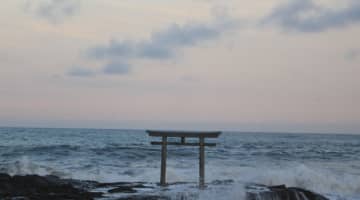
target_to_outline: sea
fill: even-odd
[[[207,183],[222,182],[231,184],[215,185],[204,190],[199,190],[192,186],[198,183],[199,164],[199,148],[190,146],[168,146],[167,171],[167,183],[189,183],[190,186],[183,186],[173,187],[166,191],[175,197],[180,195],[182,199],[192,199],[207,200],[218,199],[241,200],[245,193],[245,184],[252,183],[270,185],[282,185],[304,188],[321,194],[332,200],[360,200],[360,135],[331,134],[287,133],[223,132],[218,139],[207,139],[207,142],[217,142],[217,147],[206,147],[205,157],[205,179]],[[23,174],[55,175],[59,177],[103,182],[134,181],[153,183],[159,183],[161,153],[160,146],[150,144],[151,141],[158,141],[159,138],[149,137],[145,130],[96,129],[18,128],[5,128],[0,128],[0,172],[8,173],[12,175]]]

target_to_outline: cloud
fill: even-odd
[[[173,24],[164,30],[152,33],[150,39],[139,41],[123,41],[119,42],[115,40],[112,40],[106,45],[95,47],[89,50],[89,56],[95,58],[108,58],[112,59],[137,58],[160,59],[168,59],[173,57],[177,49],[182,47],[195,45],[200,42],[206,40],[216,38],[219,36],[222,30],[218,27],[200,24],[187,24],[183,26]]]
[[[237,21],[230,18],[222,17],[224,18],[217,18],[209,23],[188,23],[183,25],[173,24],[162,30],[154,32],[151,35],[148,39],[138,40],[125,40],[121,41],[115,40],[110,40],[108,44],[95,46],[95,47],[88,49],[86,55],[92,59],[102,60],[110,64],[106,65],[103,70],[106,74],[125,74],[129,72],[131,67],[130,62],[137,59],[162,60],[175,58],[177,53],[181,48],[194,46],[204,41],[218,39],[222,33],[238,26],[239,25]]]
[[[115,63],[110,63],[105,66],[103,70],[104,73],[107,74],[128,74],[130,71],[130,67],[132,66],[128,65],[130,64],[117,62]]]
[[[273,10],[271,14],[267,16],[263,19],[261,24],[265,25],[268,24],[276,24],[280,26],[286,30],[304,32],[319,32],[327,30],[333,28],[343,27],[351,25],[351,24],[360,22],[360,2],[357,0],[353,0],[349,3],[347,7],[340,9],[332,9],[323,7],[319,5],[315,4],[313,0],[291,0],[286,4],[280,5]]]
[[[36,1],[28,0],[26,3],[25,7],[25,11],[35,14],[37,17],[45,19],[51,23],[56,24],[63,22],[66,18],[70,17],[75,15],[80,8],[80,0],[44,0]]]
[[[126,59],[137,58],[160,59],[168,59],[174,57],[177,50],[182,47],[193,46],[203,41],[216,38],[224,31],[229,28],[230,24],[200,24],[191,23],[181,26],[177,24],[173,24],[164,30],[152,33],[150,38],[148,40],[132,41],[121,41],[111,40],[108,44],[95,47],[88,50],[88,55],[93,58],[102,59]]]
[[[81,67],[73,67],[67,74],[71,76],[84,77],[90,77],[95,76],[95,72],[94,71],[87,68]]]

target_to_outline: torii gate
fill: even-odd
[[[211,132],[205,131],[196,131],[198,132],[190,131],[166,131],[150,130],[145,131],[151,136],[156,137],[162,137],[162,141],[152,141],[151,144],[154,145],[161,145],[161,168],[160,185],[165,186],[166,184],[166,165],[167,149],[167,145],[174,145],[195,146],[199,146],[199,184],[200,188],[203,188],[205,184],[205,166],[204,168],[205,160],[205,146],[216,146],[216,143],[205,143],[205,138],[216,138],[222,133],[219,131],[215,131]],[[199,138],[199,143],[187,143],[185,140],[186,137]],[[177,137],[181,138],[181,142],[168,142],[167,139],[169,137]]]

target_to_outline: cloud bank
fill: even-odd
[[[262,21],[261,24],[265,25],[268,24],[275,24],[280,26],[286,30],[304,32],[318,32],[327,30],[333,28],[344,27],[356,23],[360,23],[360,2],[356,0],[351,1],[345,8],[339,9],[332,9],[323,7],[319,5],[315,4],[313,0],[291,0],[287,4],[281,5],[275,8],[270,15],[266,16]]]
[[[65,19],[75,15],[78,11],[80,8],[80,0],[44,0],[36,1],[28,0],[26,3],[25,7],[25,11],[31,13],[40,18],[42,18],[46,20],[51,23],[55,24],[62,23]]]
[[[67,75],[81,77],[90,77],[95,76],[95,72],[87,68],[81,67],[74,67],[68,71]]]
[[[106,63],[94,74],[110,74],[125,75],[130,73],[133,67],[132,63],[136,60],[167,60],[175,58],[183,48],[195,46],[205,41],[214,40],[218,39],[225,32],[229,30],[236,29],[240,26],[240,20],[229,17],[225,8],[220,14],[216,15],[210,22],[204,23],[200,23],[192,22],[181,25],[175,23],[161,30],[152,32],[148,39],[132,40],[124,40],[111,39],[108,43],[98,45],[87,49],[85,54],[87,58]],[[343,8],[333,9],[316,4],[314,0],[289,0],[286,4],[282,4],[276,7],[267,15],[259,20],[253,21],[253,25],[259,24],[263,25],[276,25],[288,31],[305,32],[321,32],[329,29],[345,27],[360,22],[360,1],[356,0],[350,0],[348,5]],[[69,75],[81,76],[89,73],[82,73],[70,71]],[[76,2],[76,0],[58,0],[61,2]],[[357,53],[353,53],[347,57],[357,58]],[[52,0],[52,5],[57,0]],[[47,6],[51,8],[57,6]],[[64,12],[68,14],[73,12]]]
[[[106,74],[126,74],[130,72],[132,67],[131,62],[133,60],[139,59],[158,60],[163,60],[175,58],[177,53],[181,48],[194,46],[202,42],[219,38],[222,33],[238,26],[238,24],[235,20],[229,19],[220,19],[216,18],[215,20],[209,23],[188,23],[183,25],[173,24],[162,30],[154,32],[151,35],[148,39],[140,40],[125,40],[121,41],[115,40],[110,40],[107,44],[95,46],[95,47],[88,49],[86,54],[89,58],[103,61],[107,63],[103,68],[102,72]]]
[[[118,62],[114,62],[106,65],[103,70],[103,73],[108,74],[129,74],[131,69],[129,64],[125,63]]]

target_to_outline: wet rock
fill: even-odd
[[[290,187],[289,190],[294,191],[296,191],[296,193],[300,193],[304,194],[305,197],[309,200],[328,200],[328,199],[316,193],[300,188]]]
[[[100,183],[96,184],[96,187],[110,187],[125,186],[137,188],[154,188],[150,186],[145,186],[145,183],[143,182],[113,182],[111,183]]]
[[[0,199],[11,200],[25,200],[29,199],[34,200],[50,200],[48,199],[57,200],[91,200],[97,197],[102,196],[102,193],[94,192],[89,192],[83,189],[76,188],[67,181],[54,176],[49,176],[27,175],[23,176],[17,175],[12,177],[8,175],[4,174],[0,174]]]
[[[227,185],[232,184],[235,182],[233,180],[229,179],[225,180],[215,180],[211,182],[211,184],[216,185]]]
[[[113,189],[108,190],[109,193],[134,193],[137,191],[132,188],[134,187],[126,186],[119,186]]]
[[[104,183],[100,183],[93,181],[85,181],[69,179],[61,179],[56,176],[45,176],[31,175],[19,176],[21,175],[12,176],[0,173],[0,199],[3,200],[93,200],[97,198],[106,196],[118,200],[171,200],[170,196],[162,196],[164,191],[170,190],[173,186],[184,184],[188,187],[194,187],[185,183],[175,183],[169,184],[169,187],[156,187],[154,184],[141,182],[126,182]],[[311,191],[300,188],[292,187],[286,187],[286,185],[267,186],[256,184],[251,184],[246,187],[246,200],[328,200],[326,197]],[[234,184],[233,180],[225,180],[223,181],[214,181],[209,185],[216,186],[224,186]],[[186,195],[177,199],[195,199]],[[97,192],[90,192],[95,190],[102,191],[105,193]]]
[[[172,198],[164,196],[150,195],[134,195],[132,196],[123,197],[116,199],[119,200],[169,200]]]
[[[0,182],[7,181],[11,179],[11,176],[7,174],[1,173],[0,174]]]
[[[273,199],[280,200],[330,200],[325,197],[321,195],[311,191],[300,188],[292,187],[287,188],[285,185],[272,186],[268,186],[256,185],[257,191],[248,191],[246,195],[246,199],[249,200],[275,200]],[[258,189],[262,187],[262,191]]]

